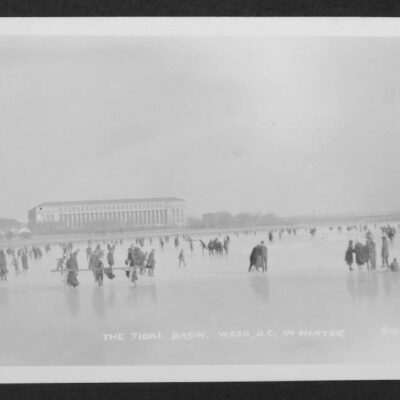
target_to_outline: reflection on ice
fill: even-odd
[[[79,312],[80,303],[80,299],[79,298],[80,294],[79,291],[75,290],[73,291],[64,291],[64,296],[66,301],[67,307],[70,312],[72,316],[76,317]]]
[[[263,275],[255,274],[250,277],[250,280],[251,286],[254,292],[256,300],[260,303],[263,304],[267,304],[269,300],[270,293],[269,286],[269,280],[268,275],[264,274]]]
[[[101,318],[102,317],[104,317],[106,311],[105,306],[105,301],[104,297],[105,297],[104,291],[97,287],[95,287],[90,290],[92,291],[91,300],[92,309],[97,316]],[[112,312],[112,310],[109,311]]]
[[[394,273],[387,271],[382,272],[378,271],[355,271],[347,273],[346,285],[353,301],[361,301],[366,300],[371,302],[385,298],[391,299],[391,297],[398,298],[400,294],[399,291],[400,277],[398,273]]]
[[[400,314],[397,306],[400,301],[400,273],[359,270],[349,271],[344,261],[344,255],[351,232],[338,233],[319,230],[315,236],[300,232],[295,237],[286,235],[268,245],[268,273],[247,272],[250,252],[254,245],[268,239],[266,233],[236,238],[233,234],[229,254],[213,255],[203,253],[197,241],[192,253],[186,243],[175,249],[172,243],[156,251],[155,277],[139,274],[138,286],[134,288],[122,269],[115,271],[115,279],[110,280],[106,277],[102,288],[95,286],[92,272],[79,272],[80,285],[74,289],[65,288],[62,274],[49,272],[55,267],[60,253],[56,245],[42,260],[31,260],[27,274],[9,275],[9,280],[0,282],[0,312],[2,316],[2,336],[8,345],[0,354],[0,365],[142,364],[239,363],[299,363],[382,362],[391,361],[400,349],[400,341],[380,337],[381,326],[400,327]],[[326,329],[345,330],[345,339],[324,339],[316,337],[283,337],[278,334],[284,330],[298,331]],[[103,333],[131,333],[157,332],[163,340],[104,343]],[[256,332],[266,330],[277,332],[276,339],[221,339],[217,333],[228,330]],[[207,339],[187,341],[171,339],[173,332],[193,332],[207,332]],[[115,252],[115,267],[123,266],[129,241],[125,241]],[[185,246],[187,268],[178,267],[178,253]],[[396,238],[389,248],[391,257],[398,256],[398,243]],[[86,268],[86,257],[82,249],[78,260],[80,268]],[[81,242],[80,246],[83,250],[87,244]]]

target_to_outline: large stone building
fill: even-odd
[[[100,226],[107,227],[134,228],[181,227],[186,226],[186,202],[181,199],[173,197],[167,197],[165,198],[127,199],[111,200],[76,201],[54,202],[47,202],[40,204],[29,211],[28,215],[29,225],[32,229],[48,226],[52,226],[64,229],[81,229]]]

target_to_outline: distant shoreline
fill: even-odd
[[[394,222],[400,221],[400,216],[374,216],[358,217],[329,220],[320,218],[313,221],[283,221],[279,224],[255,226],[209,228],[174,228],[154,230],[140,230],[121,232],[95,233],[61,233],[32,235],[30,238],[22,238],[17,236],[11,239],[4,238],[0,239],[0,247],[17,245],[52,244],[63,242],[82,242],[107,240],[109,241],[133,239],[138,237],[157,238],[167,236],[183,235],[194,236],[215,235],[249,231],[253,231],[257,232],[277,229],[296,228],[326,227],[331,226],[335,228],[338,226],[357,224],[355,225],[364,224]]]

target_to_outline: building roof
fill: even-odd
[[[167,201],[186,201],[182,199],[175,197],[161,197],[159,198],[148,198],[126,199],[100,200],[93,200],[71,201],[53,201],[41,203],[36,207],[45,206],[68,206],[77,205],[98,204],[106,204],[125,203],[129,203],[133,202],[140,203],[144,202]]]

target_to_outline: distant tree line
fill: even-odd
[[[14,219],[6,218],[0,218],[0,230],[5,232],[12,229],[18,229],[22,227],[24,225]]]
[[[226,211],[219,211],[221,212],[207,213],[202,215],[202,218],[188,218],[188,228],[231,228],[250,227],[274,225],[280,224],[284,222],[284,220],[272,213],[267,214],[255,213],[256,214],[248,213],[241,213],[234,215]]]
[[[48,222],[34,225],[30,226],[34,234],[55,234],[78,233],[96,233],[100,234],[113,233],[117,232],[122,233],[126,231],[135,230],[135,227],[128,226],[121,222],[109,220],[104,219],[90,222],[80,227],[69,227],[59,222]]]

